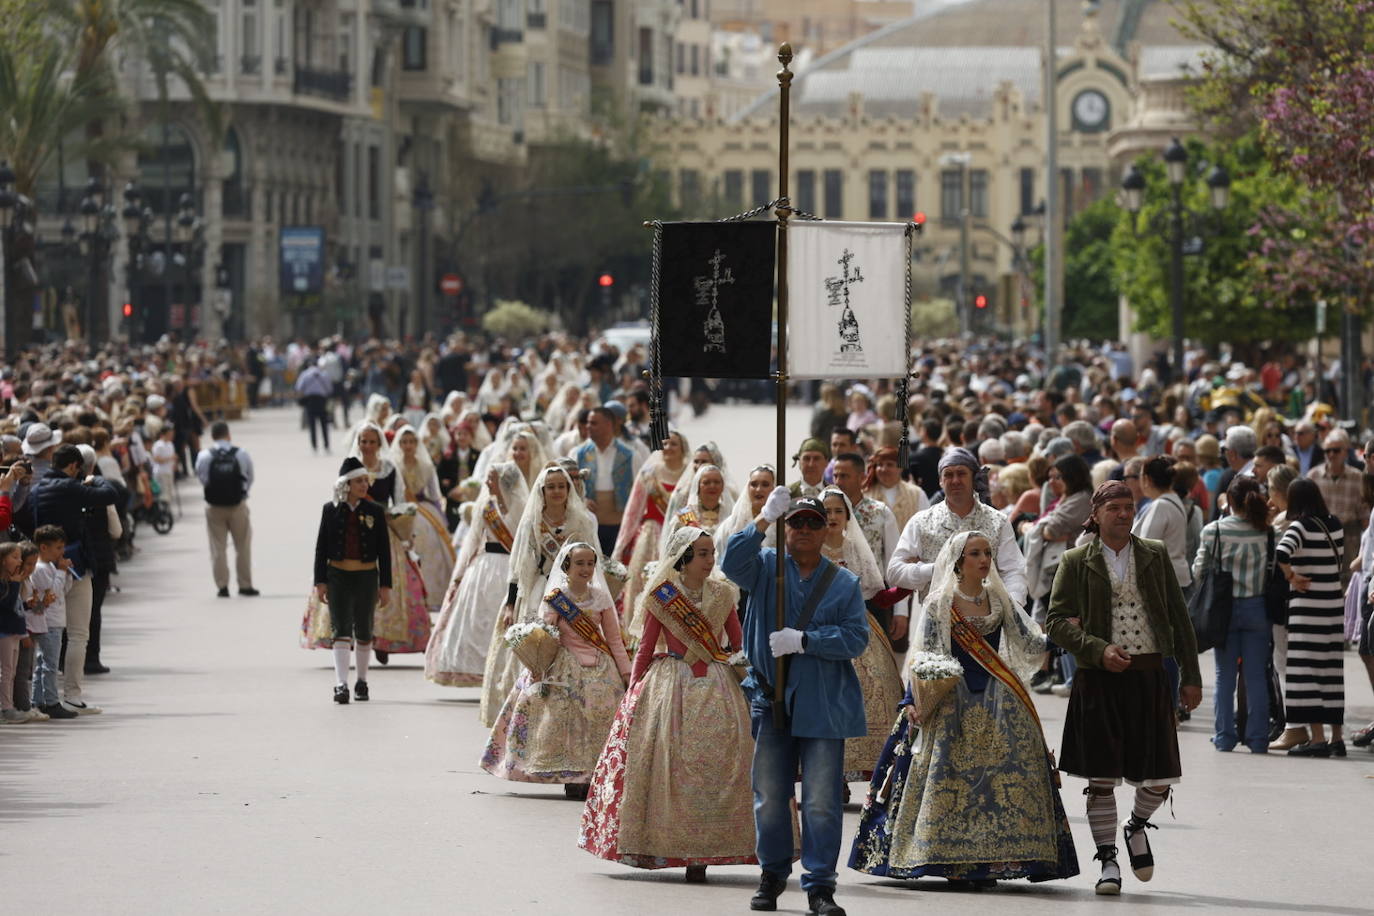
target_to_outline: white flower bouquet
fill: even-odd
[[[530,672],[535,679],[542,678],[554,661],[560,646],[559,633],[556,628],[541,621],[514,624],[506,630],[503,639],[516,657]]]
[[[748,674],[749,660],[746,654],[741,650],[731,655],[727,662],[732,668],[733,672],[741,683]]]
[[[953,657],[937,653],[919,652],[914,655],[910,668],[912,693],[915,703],[918,721],[924,724],[929,722],[932,715],[952,691],[964,674],[962,665]]]
[[[416,505],[412,503],[397,503],[387,508],[386,513],[391,530],[402,541],[409,542],[412,538],[416,515]]]

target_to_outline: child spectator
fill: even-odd
[[[51,718],[32,706],[31,691],[35,650],[33,635],[47,630],[42,608],[31,609],[32,593],[32,584],[28,581],[39,559],[37,546],[30,540],[20,542],[21,566],[16,579],[20,584],[20,602],[28,634],[21,640],[14,680],[13,695],[14,707],[31,721],[45,720]]]
[[[20,642],[27,634],[25,622],[19,610],[19,584],[15,579],[19,572],[22,562],[19,544],[14,542],[0,543],[0,724],[6,725],[26,723],[29,717],[15,709],[13,699],[13,684],[17,666]]]
[[[43,609],[46,632],[35,636],[36,652],[33,686],[33,701],[39,710],[53,719],[71,719],[79,714],[76,710],[60,702],[58,690],[58,673],[63,632],[66,626],[66,598],[75,580],[70,568],[71,560],[65,556],[66,536],[61,526],[45,525],[37,528],[33,536],[39,552],[39,561],[30,579],[34,593]]]
[[[152,447],[151,453],[154,469],[154,478],[160,491],[160,498],[170,501],[172,497],[175,472],[178,460],[175,442],[175,431],[173,425],[168,423],[161,430],[157,440]]]

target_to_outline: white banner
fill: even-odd
[[[865,379],[904,376],[908,370],[909,348],[906,332],[907,223],[806,222],[794,221],[787,228],[789,251],[788,282],[789,309],[787,361],[791,378],[842,378]]]

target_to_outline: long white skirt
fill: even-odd
[[[446,598],[426,653],[426,677],[438,685],[453,687],[481,685],[488,651],[507,591],[510,558],[508,554],[482,553],[474,559],[462,579]]]

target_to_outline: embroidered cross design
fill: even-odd
[[[842,268],[841,276],[828,278],[825,280],[830,306],[843,306],[838,326],[841,343],[840,352],[862,352],[858,322],[850,305],[850,286],[864,280],[859,267],[855,265],[851,273],[850,263],[855,258],[853,252],[846,248],[837,262]]]
[[[717,306],[720,287],[727,284],[734,284],[735,280],[729,267],[724,268],[722,273],[721,263],[726,259],[720,250],[716,249],[712,257],[706,262],[711,265],[712,272],[710,277],[700,276],[694,278],[694,286],[697,306],[710,306],[704,324],[704,339],[703,352],[726,352],[724,323]]]

